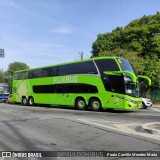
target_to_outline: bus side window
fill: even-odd
[[[57,84],[55,88],[55,92],[58,93],[65,93],[66,88],[65,85],[59,84]]]
[[[57,74],[57,69],[59,68],[56,67],[52,67],[52,76],[56,76]]]

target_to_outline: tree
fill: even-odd
[[[159,78],[160,72],[160,13],[158,12],[154,15],[144,16],[129,23],[126,27],[122,28],[123,27],[117,27],[114,31],[103,34],[98,34],[97,39],[92,45],[92,57],[101,56],[111,55],[114,56],[114,55],[122,57],[128,59],[134,67],[137,73],[146,75],[150,77],[152,81],[152,87],[156,88],[160,87],[160,76]]]
[[[123,27],[117,27],[114,31],[103,34],[98,34],[97,39],[92,45],[92,51],[93,57],[99,55],[99,53],[106,51],[111,51],[117,48],[126,49],[129,51],[133,51],[138,53],[141,57],[148,56],[157,55],[160,59],[160,14],[158,11],[156,15],[150,16],[144,16],[141,18],[133,21],[129,23],[126,27],[122,28]]]
[[[7,81],[10,85],[12,81],[12,79],[13,73],[16,71],[22,70],[29,69],[29,66],[27,64],[19,62],[12,62],[14,63],[10,63],[6,72],[5,73],[5,77],[7,77]]]
[[[0,83],[4,83],[5,81],[4,74],[3,70],[0,69]]]
[[[160,61],[157,57],[156,55],[151,57],[147,56],[146,58],[145,61],[145,66],[144,75],[145,75],[151,78],[152,80],[152,86],[155,88],[160,88]]]

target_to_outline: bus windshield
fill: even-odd
[[[0,86],[0,94],[9,94],[9,87],[7,86]]]
[[[128,63],[130,62],[124,59],[119,59],[119,61],[123,71],[129,71],[135,74],[135,72],[130,63]]]
[[[135,97],[140,97],[140,94],[138,82],[134,83],[131,81],[130,82],[130,77],[125,76],[124,78],[125,88],[125,93],[128,95]]]

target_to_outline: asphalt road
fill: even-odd
[[[144,110],[143,109],[132,112],[108,111],[99,112],[87,111],[78,111],[70,108],[70,109],[58,107],[37,107],[39,106],[32,107],[16,105],[12,105],[4,103],[0,103],[0,151],[160,151],[160,134],[151,134],[142,132],[139,128],[142,124],[160,121],[160,108],[154,109],[151,108]],[[109,159],[127,160],[132,158],[126,157],[116,158],[114,157]],[[52,159],[67,159],[65,158],[49,158]],[[107,159],[105,158],[92,158],[91,159]],[[146,156],[139,159],[147,159]],[[149,157],[148,159],[159,159]],[[68,159],[75,159],[70,157]],[[81,157],[76,159],[82,159]],[[90,158],[82,158],[84,159],[88,159]],[[3,159],[8,159],[6,158],[0,158]]]

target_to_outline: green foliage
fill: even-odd
[[[105,56],[109,55],[114,56],[114,55],[122,57],[128,59],[134,67],[137,73],[139,74],[143,74],[150,77],[152,80],[152,85],[155,89],[156,88],[160,87],[160,32],[160,14],[158,11],[155,15],[151,16],[144,16],[129,23],[126,27],[122,28],[123,27],[117,27],[114,31],[103,34],[98,34],[97,39],[92,45],[92,57],[101,56]]]
[[[5,81],[4,74],[3,70],[0,70],[0,83],[4,83]]]
[[[103,34],[99,34],[97,37],[97,40],[93,43],[92,47],[92,51],[93,57],[99,55],[99,53],[106,51],[111,51],[117,48],[126,49],[129,51],[133,51],[136,52],[142,56],[152,55],[154,54],[160,57],[160,13],[158,13],[152,16],[144,16],[140,19],[135,20],[130,23],[125,27],[124,28],[118,27],[114,30],[111,32]]]
[[[151,77],[153,85],[152,83],[152,86],[156,88],[160,88],[160,61],[156,56],[152,56],[152,57],[147,56],[146,58],[145,56],[145,66],[144,75],[149,76],[147,77]]]
[[[29,69],[29,65],[28,67],[25,63],[17,62],[13,62],[15,63],[10,63],[8,67],[7,74],[12,76],[15,71],[23,70],[28,69]]]
[[[29,69],[29,66],[27,64],[19,62],[13,62],[15,63],[10,63],[8,67],[8,69],[5,73],[5,77],[7,78],[7,83],[11,84],[12,80],[13,73],[16,71],[22,70]]]

